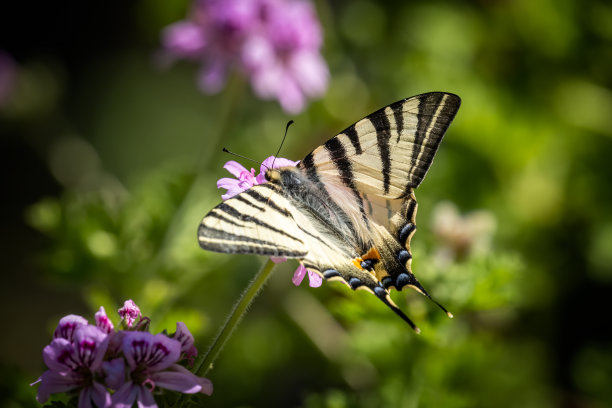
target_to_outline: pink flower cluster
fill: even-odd
[[[166,27],[162,33],[162,43],[166,54],[172,59],[185,59],[202,63],[199,78],[200,89],[208,93],[216,93],[224,87],[229,69],[237,69],[249,78],[254,91],[261,99],[277,99],[286,112],[297,113],[305,107],[306,100],[322,96],[327,87],[329,71],[320,51],[322,43],[322,32],[313,5],[308,0],[194,0],[190,17]]]
[[[52,342],[43,349],[43,359],[48,368],[34,384],[39,384],[37,399],[40,403],[45,403],[51,394],[67,392],[78,395],[78,407],[83,408],[95,406],[101,408],[111,407],[129,408],[137,401],[138,406],[157,407],[151,391],[160,388],[186,393],[203,393],[211,396],[213,389],[211,381],[195,375],[178,363],[182,361],[192,361],[197,353],[193,337],[183,322],[178,322],[174,335],[159,334],[153,335],[147,331],[149,319],[140,316],[140,309],[129,299],[119,311],[125,322],[126,330],[116,330],[102,306],[95,315],[95,325],[90,325],[84,317],[76,315],[68,315],[59,320]],[[124,317],[137,315],[140,319],[134,326],[135,321]]]
[[[235,178],[223,178],[218,180],[216,187],[226,189],[226,193],[222,195],[222,199],[225,200],[255,185],[266,183],[265,173],[268,169],[295,166],[300,162],[296,162],[283,158],[277,158],[274,156],[270,156],[263,161],[260,167],[260,173],[255,176],[255,169],[248,170],[240,164],[234,161],[228,161],[224,166]],[[298,287],[307,273],[309,278],[309,285],[312,287],[319,287],[322,283],[322,278],[317,274],[308,270],[300,263],[294,274],[292,281]],[[276,263],[285,262],[287,259],[280,257],[271,257],[271,260]]]

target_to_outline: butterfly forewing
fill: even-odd
[[[376,195],[391,199],[402,198],[410,194],[410,189],[416,188],[422,181],[433,160],[434,155],[445,132],[455,115],[460,105],[460,99],[454,94],[435,92],[421,95],[399,101],[377,111],[354,124],[310,153],[299,165],[305,168],[315,165],[321,177],[338,180],[345,184],[369,195]]]
[[[201,222],[198,232],[198,240],[202,248],[218,252],[252,254],[285,257],[303,257],[309,252],[305,244],[304,232],[299,228],[293,216],[297,213],[280,189],[274,183],[267,183],[262,185],[254,186],[248,190],[224,201],[212,210]]]

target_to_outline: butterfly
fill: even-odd
[[[418,332],[416,325],[398,308],[389,295],[389,289],[402,290],[407,285],[433,300],[411,271],[410,241],[416,229],[415,222],[417,203],[414,192],[426,175],[445,132],[458,111],[461,101],[457,95],[443,92],[430,92],[395,102],[365,117],[312,151],[296,166],[268,169],[265,173],[266,183],[257,185],[224,201],[209,212],[202,220],[198,230],[199,245],[204,249],[223,253],[254,254],[297,259],[304,267],[330,281],[341,281],[354,290],[361,289],[371,292]],[[434,301],[451,317],[444,307]]]

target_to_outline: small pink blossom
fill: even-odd
[[[217,181],[217,188],[222,188],[228,191],[221,196],[223,200],[230,198],[256,185],[262,184],[266,182],[265,173],[268,169],[285,167],[290,166],[295,166],[300,162],[282,158],[277,158],[274,156],[270,156],[263,161],[260,167],[260,173],[256,176],[253,167],[250,171],[240,164],[234,161],[228,161],[223,167],[236,178],[223,178]]]
[[[128,328],[131,328],[135,320],[139,318],[141,314],[139,307],[131,299],[124,301],[124,306],[117,311],[121,317],[125,322]]]
[[[101,330],[107,334],[113,332],[114,326],[106,314],[104,307],[101,305],[99,311],[95,313],[95,318],[96,326]]]
[[[296,270],[293,276],[292,281],[296,287],[300,285],[306,273],[308,273],[309,281],[309,287],[320,287],[322,284],[322,280],[321,276],[316,273],[311,271],[305,268],[301,263]]]

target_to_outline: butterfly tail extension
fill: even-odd
[[[418,334],[420,333],[420,329],[413,323],[411,319],[407,317],[405,313],[394,303],[390,297],[389,293],[384,287],[380,286],[373,287],[373,293],[386,305],[401,318],[410,325],[413,330]]]

